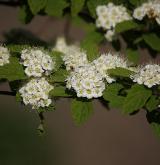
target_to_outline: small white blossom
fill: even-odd
[[[62,58],[66,66],[66,68],[68,71],[72,71],[77,67],[78,67],[88,64],[88,62],[87,55],[85,51],[81,49],[80,48],[79,46],[75,44],[73,45],[67,45],[65,39],[63,38],[59,38],[56,43],[56,45],[54,49],[52,50],[56,50],[62,52],[63,54]]]
[[[105,78],[108,83],[112,83],[112,82],[116,81],[115,78],[111,77],[107,74],[107,70],[109,69],[113,69],[117,67],[127,68],[127,64],[126,60],[125,60],[119,56],[115,54],[116,55],[113,55],[110,53],[106,54],[103,54],[97,59],[93,61],[93,62],[96,67],[97,71],[101,74],[103,78]]]
[[[115,31],[113,30],[108,30],[105,35],[105,38],[109,41],[111,42],[112,41],[115,34]]]
[[[156,0],[151,1],[151,0],[149,1],[144,3],[140,6],[135,9],[133,13],[133,17],[139,20],[141,20],[146,16],[151,19],[155,19],[158,24],[160,24],[160,1]]]
[[[136,74],[132,75],[131,76],[131,80],[132,78],[133,82],[137,82],[139,84],[143,84],[149,88],[150,88],[155,85],[159,85],[160,83],[160,65],[154,64],[149,64],[145,66],[144,66],[140,69],[139,70]]]
[[[66,85],[68,89],[72,89],[71,88],[75,90],[77,94],[77,97],[85,97],[89,99],[93,98],[97,98],[102,96],[102,92],[104,91],[105,87],[105,82],[104,84],[103,79],[100,73],[98,73],[94,65],[89,64],[84,66],[76,68],[75,71],[71,72],[69,77],[68,77],[66,81],[67,81],[67,85]]]
[[[10,55],[9,51],[6,47],[0,46],[0,66],[2,66],[9,63],[9,59]]]
[[[96,21],[96,25],[98,28],[102,28],[107,31],[105,35],[105,36],[108,41],[112,41],[112,38],[115,32],[114,29],[117,24],[124,21],[131,20],[132,18],[127,11],[127,9],[122,5],[117,6],[112,3],[108,3],[108,5],[105,5],[97,6],[96,10],[97,16],[98,16]]]
[[[32,107],[32,109],[37,109],[41,107],[48,107],[51,103],[52,102],[50,98],[49,97],[49,93],[54,87],[49,84],[46,80],[45,78],[35,78],[33,79],[32,79],[26,84],[21,88],[20,88],[19,92],[22,98],[25,105],[31,105]]]
[[[22,61],[21,63],[26,67],[25,72],[27,76],[32,77],[30,76],[36,77],[40,77],[44,74],[47,75],[52,72],[53,68],[54,70],[55,63],[49,55],[49,54],[37,48],[33,48],[35,49],[26,49],[22,50],[21,55],[21,61]]]

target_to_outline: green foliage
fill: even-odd
[[[127,97],[125,98],[123,106],[123,113],[128,114],[132,113],[144,107],[147,101],[150,97],[152,94],[151,90],[148,89],[141,85],[135,84],[137,85],[133,85],[131,89],[129,90],[128,91]]]
[[[25,79],[26,79],[26,78],[23,68],[21,64],[19,64],[19,62],[18,58],[14,57],[10,57],[10,63],[0,67],[0,79],[6,79],[10,81]]]
[[[63,9],[67,7],[68,5],[68,3],[64,0],[48,0],[47,3],[45,10],[45,11],[49,16],[53,16],[60,17],[63,15]]]
[[[58,83],[56,82],[60,83],[64,83],[69,73],[68,72],[66,69],[61,68],[58,70],[50,76],[50,82],[55,82]]]
[[[86,100],[74,99],[73,98],[71,105],[71,111],[72,117],[74,121],[77,125],[80,125],[87,121],[89,117],[93,114],[93,110],[91,101]]]
[[[130,77],[130,74],[131,76],[134,72],[124,68],[118,67],[114,69],[108,69],[107,72],[109,75],[117,77]]]
[[[84,19],[79,16],[74,17],[72,18],[72,22],[74,26],[80,27],[87,32],[94,31],[96,29],[95,24],[94,24],[90,22],[85,21]]]
[[[33,15],[30,10],[28,6],[26,5],[24,5],[20,7],[19,10],[18,17],[19,15],[19,20],[23,23],[28,23],[32,20],[33,16]]]
[[[156,96],[152,95],[146,104],[146,107],[149,112],[153,111],[153,110],[157,109],[158,106],[160,102],[160,100],[158,100]]]
[[[91,31],[91,32],[87,34],[85,38],[81,43],[81,47],[85,50],[87,51],[88,59],[90,61],[92,61],[97,58],[99,53],[98,48],[99,43],[102,41],[103,37],[101,34],[95,31]]]
[[[120,33],[130,30],[140,28],[140,25],[133,21],[134,20],[130,20],[128,21],[124,21],[116,25],[115,29],[116,33]]]
[[[150,34],[145,34],[144,33],[143,38],[147,45],[151,47],[152,49],[157,51],[160,52],[160,43],[159,45],[160,41],[160,38],[154,33],[148,33]]]
[[[76,15],[80,12],[84,5],[85,1],[86,0],[71,0],[71,10],[72,16],[78,16]]]
[[[53,90],[50,92],[50,96],[55,97],[71,97],[72,95],[67,91],[66,87],[62,86],[55,86]]]
[[[136,65],[137,64],[139,63],[140,57],[138,50],[133,49],[129,48],[126,50],[127,58],[130,62],[131,62]]]
[[[56,66],[55,67],[56,72],[62,65],[63,63],[62,56],[63,54],[61,52],[53,51],[50,53],[50,55],[53,59],[53,61],[55,61]]]
[[[42,9],[46,6],[47,0],[28,0],[28,3],[31,10],[34,15],[35,15]]]
[[[122,108],[125,96],[124,98],[124,96],[120,96],[119,94],[120,90],[122,90],[124,88],[121,84],[116,83],[108,85],[103,93],[103,98],[107,101],[109,101],[109,106],[112,108]]]

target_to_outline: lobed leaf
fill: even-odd
[[[125,98],[123,106],[123,113],[128,114],[132,113],[140,109],[145,106],[145,105],[147,101],[150,97],[152,95],[152,91],[141,85],[135,84],[135,86],[134,84],[130,90],[128,90],[128,93],[126,98]]]
[[[74,121],[77,125],[80,125],[87,121],[92,114],[93,114],[93,110],[91,101],[86,101],[77,99],[73,99],[71,105],[71,111],[72,117]]]

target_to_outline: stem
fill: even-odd
[[[15,96],[17,94],[15,92],[5,91],[0,91],[0,95]]]
[[[40,120],[40,124],[37,129],[39,134],[42,135],[45,133],[44,126],[44,117],[43,112],[40,112],[39,115]]]

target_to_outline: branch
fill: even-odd
[[[17,94],[15,92],[5,91],[0,91],[0,95],[6,95],[11,96],[15,96]]]

